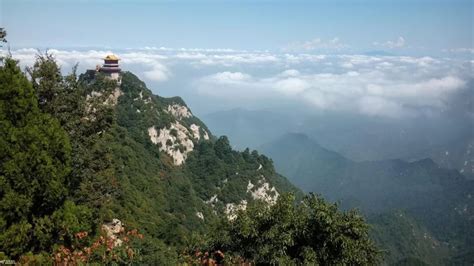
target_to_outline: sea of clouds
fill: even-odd
[[[180,95],[195,108],[203,112],[209,112],[224,108],[243,107],[256,109],[275,106],[275,102],[284,102],[299,106],[303,106],[308,110],[325,110],[357,113],[362,115],[395,118],[417,117],[425,115],[435,115],[455,107],[461,95],[469,95],[473,92],[472,81],[474,76],[472,52],[463,57],[456,56],[450,57],[450,51],[446,52],[444,57],[352,54],[326,54],[260,51],[247,51],[227,49],[176,49],[160,47],[146,47],[139,49],[105,50],[69,50],[49,49],[49,53],[53,54],[66,74],[78,62],[80,71],[94,68],[107,53],[116,53],[121,59],[121,68],[135,73],[146,82],[154,92],[163,95]],[[12,56],[20,61],[22,67],[32,65],[38,52],[36,49],[19,49],[11,51]],[[467,104],[464,112],[472,114],[472,105]]]

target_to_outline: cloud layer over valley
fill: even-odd
[[[210,112],[225,108],[242,107],[255,109],[275,107],[281,102],[293,106],[315,111],[324,110],[357,113],[362,115],[401,118],[435,115],[447,111],[457,104],[453,101],[459,100],[459,95],[467,95],[472,92],[473,60],[447,57],[382,56],[358,54],[334,55],[327,54],[232,50],[228,49],[179,49],[147,47],[142,49],[134,49],[114,51],[122,59],[121,64],[123,69],[132,71],[144,79],[155,92],[169,96],[179,95],[189,102],[192,108],[202,112]],[[112,51],[84,50],[61,50],[51,49],[50,53],[54,54],[66,73],[78,61],[81,70],[92,69],[101,62],[101,58]],[[37,53],[36,49],[20,49],[12,51],[13,57],[20,60],[23,66],[32,64]],[[339,40],[335,39],[328,44],[318,40],[293,45],[305,46],[308,51],[314,46],[343,45]],[[382,44],[394,47],[404,44],[404,38]],[[464,112],[472,115],[472,107],[467,106]],[[203,103],[216,109],[202,107]]]

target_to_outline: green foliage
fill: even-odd
[[[153,95],[137,77],[128,72],[122,73],[122,82],[120,86],[102,74],[89,71],[77,77],[74,67],[71,74],[63,77],[53,55],[38,55],[36,63],[28,71],[31,77],[31,83],[20,70],[15,61],[8,58],[0,69],[0,208],[0,250],[5,253],[1,257],[19,259],[24,264],[79,263],[132,263],[166,265],[182,263],[181,253],[186,246],[197,241],[209,243],[208,235],[222,233],[211,242],[226,248],[237,255],[235,262],[242,257],[261,262],[328,262],[332,260],[344,263],[362,263],[374,260],[372,243],[366,241],[366,226],[361,218],[354,214],[337,212],[337,208],[313,196],[306,198],[304,204],[294,204],[294,198],[284,195],[273,208],[254,201],[247,189],[249,183],[267,182],[281,192],[294,191],[299,198],[303,194],[275,171],[271,160],[255,151],[233,151],[226,137],[215,138],[197,117],[176,118],[166,110],[171,103],[186,106],[180,97],[164,98]],[[194,140],[194,148],[183,165],[178,166],[149,139],[148,128],[154,127],[158,130],[177,122],[188,128],[194,123],[210,134],[210,140]],[[101,224],[118,217],[128,228],[137,228],[144,235],[129,243],[129,234],[119,233],[125,244],[119,248],[100,233]],[[210,229],[212,224],[218,221],[226,204],[239,202],[246,199],[250,204],[248,212],[241,213],[235,222],[222,222],[226,231]],[[119,87],[122,93],[117,103],[110,101],[110,96]],[[215,194],[220,202],[213,204],[205,203]],[[366,251],[366,261],[358,257]],[[175,146],[183,152],[183,144]],[[322,218],[315,213],[326,213]],[[251,251],[251,245],[258,250]]]
[[[408,258],[402,259],[396,262],[395,265],[400,266],[425,266],[430,265],[417,258],[410,257]]]
[[[66,201],[61,209],[60,209],[53,214],[51,218],[53,223],[55,224],[57,228],[61,228],[61,231],[59,232],[59,236],[63,243],[74,244],[78,244],[72,242],[75,241],[75,234],[79,232],[91,232],[93,228],[90,222],[92,218],[92,212],[87,206],[77,205],[70,201]]]
[[[12,123],[14,125],[19,125],[19,123],[23,121],[30,112],[37,112],[37,101],[34,95],[34,92],[29,82],[17,66],[17,62],[12,59],[7,59],[1,68],[0,85],[1,100],[0,104],[0,114],[2,123],[7,123],[6,119],[8,118],[8,123]]]
[[[18,67],[15,61],[8,58],[0,69],[0,155],[0,249],[12,258],[18,258],[27,251],[37,252],[42,251],[50,252],[56,244],[69,245],[77,244],[73,235],[80,231],[94,232],[102,214],[102,209],[97,207],[107,203],[105,199],[111,195],[110,183],[111,167],[106,155],[105,143],[95,130],[104,130],[105,126],[97,125],[101,120],[83,119],[85,114],[85,90],[78,83],[74,73],[63,78],[53,57],[47,54],[46,56],[39,55],[34,67],[30,72],[34,84],[32,85]],[[93,207],[91,210],[80,203]],[[32,252],[30,258],[36,258]],[[73,139],[72,146],[69,137]]]
[[[1,152],[0,157],[0,216],[2,217],[0,235],[0,249],[15,257],[30,249],[35,241],[39,241],[32,232],[34,221],[50,215],[61,206],[68,192],[65,186],[66,178],[71,170],[69,166],[71,149],[68,137],[57,121],[39,110],[36,97],[33,88],[19,68],[14,60],[8,58],[0,69],[0,148]]]
[[[24,254],[17,263],[21,265],[51,265],[53,264],[53,260],[51,256],[51,255],[46,252],[42,252],[34,254],[35,253],[29,252],[25,254]]]
[[[25,220],[22,220],[17,222],[6,228],[2,228],[2,232],[0,235],[0,248],[10,256],[15,259],[28,250],[32,237],[30,232],[31,232],[32,225]]]
[[[242,198],[251,200],[246,196],[248,182],[256,183],[260,180],[261,176],[265,176],[271,184],[279,189],[279,191],[290,191],[295,193],[300,198],[302,193],[286,180],[276,173],[270,160],[263,155],[259,154],[255,151],[251,153],[247,150],[243,152],[233,151],[226,136],[218,138],[215,142],[199,142],[194,151],[190,155],[183,170],[192,180],[196,191],[199,197],[207,200],[216,194],[222,203],[232,203],[239,202]],[[262,168],[258,170],[260,164]]]
[[[256,182],[260,174],[265,175],[268,181],[280,191],[297,190],[283,178],[276,174],[269,159],[255,152],[242,153],[232,150],[227,138],[223,137],[215,141],[197,141],[194,145],[194,151],[189,153],[185,164],[179,167],[173,166],[168,157],[159,151],[159,147],[151,142],[147,133],[148,128],[154,126],[157,130],[177,121],[172,115],[163,111],[170,104],[176,103],[185,106],[180,98],[167,99],[152,95],[145,85],[132,74],[127,72],[123,74],[121,89],[124,94],[116,107],[117,113],[117,125],[109,131],[113,136],[107,143],[113,154],[113,162],[120,187],[120,195],[113,205],[114,212],[125,222],[143,230],[144,234],[154,239],[142,247],[143,262],[154,263],[158,258],[181,249],[189,243],[192,234],[205,234],[209,229],[209,224],[216,220],[215,211],[221,212],[223,203],[237,202],[249,196],[246,191],[248,181]],[[220,202],[214,208],[203,202],[218,193]],[[202,122],[195,118],[189,118],[178,121],[185,126],[194,123],[198,125]],[[197,217],[196,212],[202,212],[204,221]],[[257,173],[258,165],[262,163],[262,169]],[[165,253],[164,245],[171,249]],[[206,126],[199,126],[206,130]]]
[[[450,252],[448,246],[436,239],[426,228],[422,226],[406,212],[398,211],[397,212],[374,215],[368,221],[373,225],[371,229],[371,236],[378,245],[384,249],[384,254],[385,262],[389,264],[395,264],[408,265],[416,260],[422,261],[426,264],[433,265],[441,265],[443,261],[443,257],[446,257]],[[412,265],[421,265],[423,264],[410,264]]]
[[[48,113],[56,113],[55,109],[61,105],[55,102],[58,98],[57,96],[63,88],[63,78],[60,69],[52,55],[47,52],[44,55],[38,54],[33,67],[27,69],[32,81],[33,87],[37,95],[39,106],[42,110]]]
[[[290,194],[281,196],[275,205],[269,206],[262,202],[257,202],[248,206],[247,210],[239,212],[237,218],[231,221],[224,221],[217,228],[211,240],[211,248],[233,253],[257,263],[286,264],[346,265],[372,265],[378,262],[379,256],[375,247],[368,235],[368,227],[363,218],[354,211],[346,212],[340,212],[336,205],[327,203],[323,199],[312,194],[306,196],[301,203],[295,203],[294,196]]]
[[[6,39],[7,33],[5,29],[6,28],[1,28],[0,26],[0,47],[2,47],[4,42],[5,44],[7,41]],[[0,63],[2,59],[0,56]]]

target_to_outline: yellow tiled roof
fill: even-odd
[[[107,55],[104,59],[105,60],[120,60],[117,56],[113,54],[111,54]]]

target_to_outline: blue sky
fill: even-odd
[[[81,1],[59,0],[26,1],[22,0],[0,0],[0,25],[7,28],[9,45],[13,55],[24,66],[33,64],[38,49],[50,48],[66,74],[78,62],[80,71],[94,68],[107,53],[116,53],[121,59],[122,69],[131,71],[143,79],[154,93],[163,96],[181,96],[198,115],[233,108],[288,110],[306,112],[332,111],[399,119],[446,115],[474,118],[473,99],[465,95],[474,95],[473,0],[428,0],[286,1],[235,1],[231,0],[209,1],[161,1],[85,0]]]
[[[199,1],[108,1],[101,0],[87,1],[50,1],[0,0],[0,24],[8,30],[8,39],[12,47],[46,47],[50,48],[83,47],[132,48],[155,46],[197,48],[219,48],[273,50],[297,49],[304,47],[305,42],[311,46],[311,41],[316,39],[315,48],[330,49],[335,42],[338,49],[359,51],[372,50],[391,50],[420,51],[427,54],[446,49],[473,48],[473,1],[450,0],[442,1],[415,0],[339,1]]]

